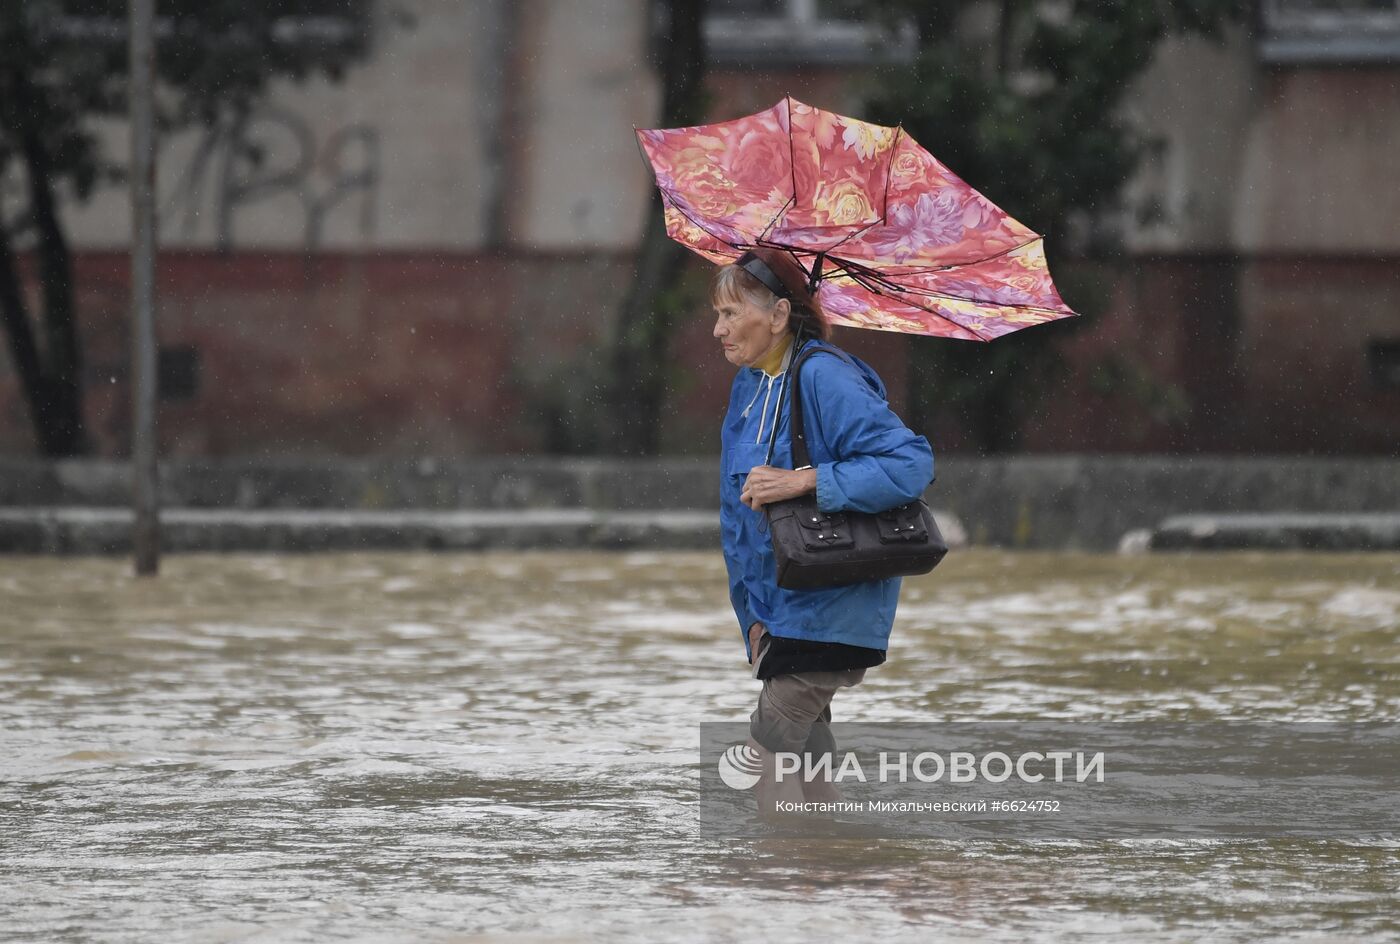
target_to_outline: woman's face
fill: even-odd
[[[715,305],[716,319],[713,335],[721,343],[725,357],[730,363],[740,367],[751,367],[762,361],[782,340],[786,333],[790,306],[786,299],[780,299],[771,309],[755,304],[746,297],[738,296]]]

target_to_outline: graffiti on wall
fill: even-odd
[[[162,201],[160,214],[164,233],[191,240],[207,234],[201,227],[212,210],[212,239],[221,251],[237,246],[236,221],[239,213],[254,204],[275,200],[294,209],[303,248],[313,250],[321,245],[328,216],[339,208],[356,214],[358,235],[371,239],[375,230],[375,203],[380,177],[379,131],[367,124],[353,123],[338,128],[318,141],[311,124],[295,112],[269,107],[238,120],[220,122],[204,130],[190,156],[169,175],[175,182]]]

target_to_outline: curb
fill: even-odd
[[[1176,516],[1166,519],[1152,531],[1146,542],[1146,549],[1153,551],[1191,550],[1312,550],[1335,551],[1400,551],[1400,514],[1386,513],[1356,514],[1203,514]]]
[[[162,548],[168,552],[315,552],[368,550],[459,551],[562,549],[619,550],[719,550],[720,525],[717,511],[606,511],[583,509],[528,509],[504,511],[346,510],[254,510],[178,508],[161,511]],[[130,553],[133,512],[122,508],[47,507],[39,508],[0,508],[0,554],[109,555]],[[936,520],[950,546],[965,544],[965,534],[956,517],[937,511]]]

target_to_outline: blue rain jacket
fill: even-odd
[[[902,579],[897,578],[815,590],[787,590],[779,587],[765,512],[751,510],[739,500],[749,470],[764,464],[770,431],[778,423],[771,465],[792,469],[788,403],[782,392],[786,374],[771,378],[758,368],[741,368],[734,380],[722,432],[721,483],[721,522],[723,551],[728,571],[731,600],[748,653],[748,627],[761,621],[774,636],[887,649]],[[884,385],[871,367],[856,359],[857,369],[837,355],[814,354],[801,367],[801,394],[809,453],[817,473],[817,503],[823,511],[855,510],[875,513],[919,498],[934,478],[933,454],[927,439],[910,431],[886,403]],[[812,346],[833,347],[825,342],[807,341],[802,350]]]

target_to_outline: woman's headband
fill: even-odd
[[[743,254],[734,264],[755,278],[778,297],[792,300],[792,294],[768,265],[751,250]]]

